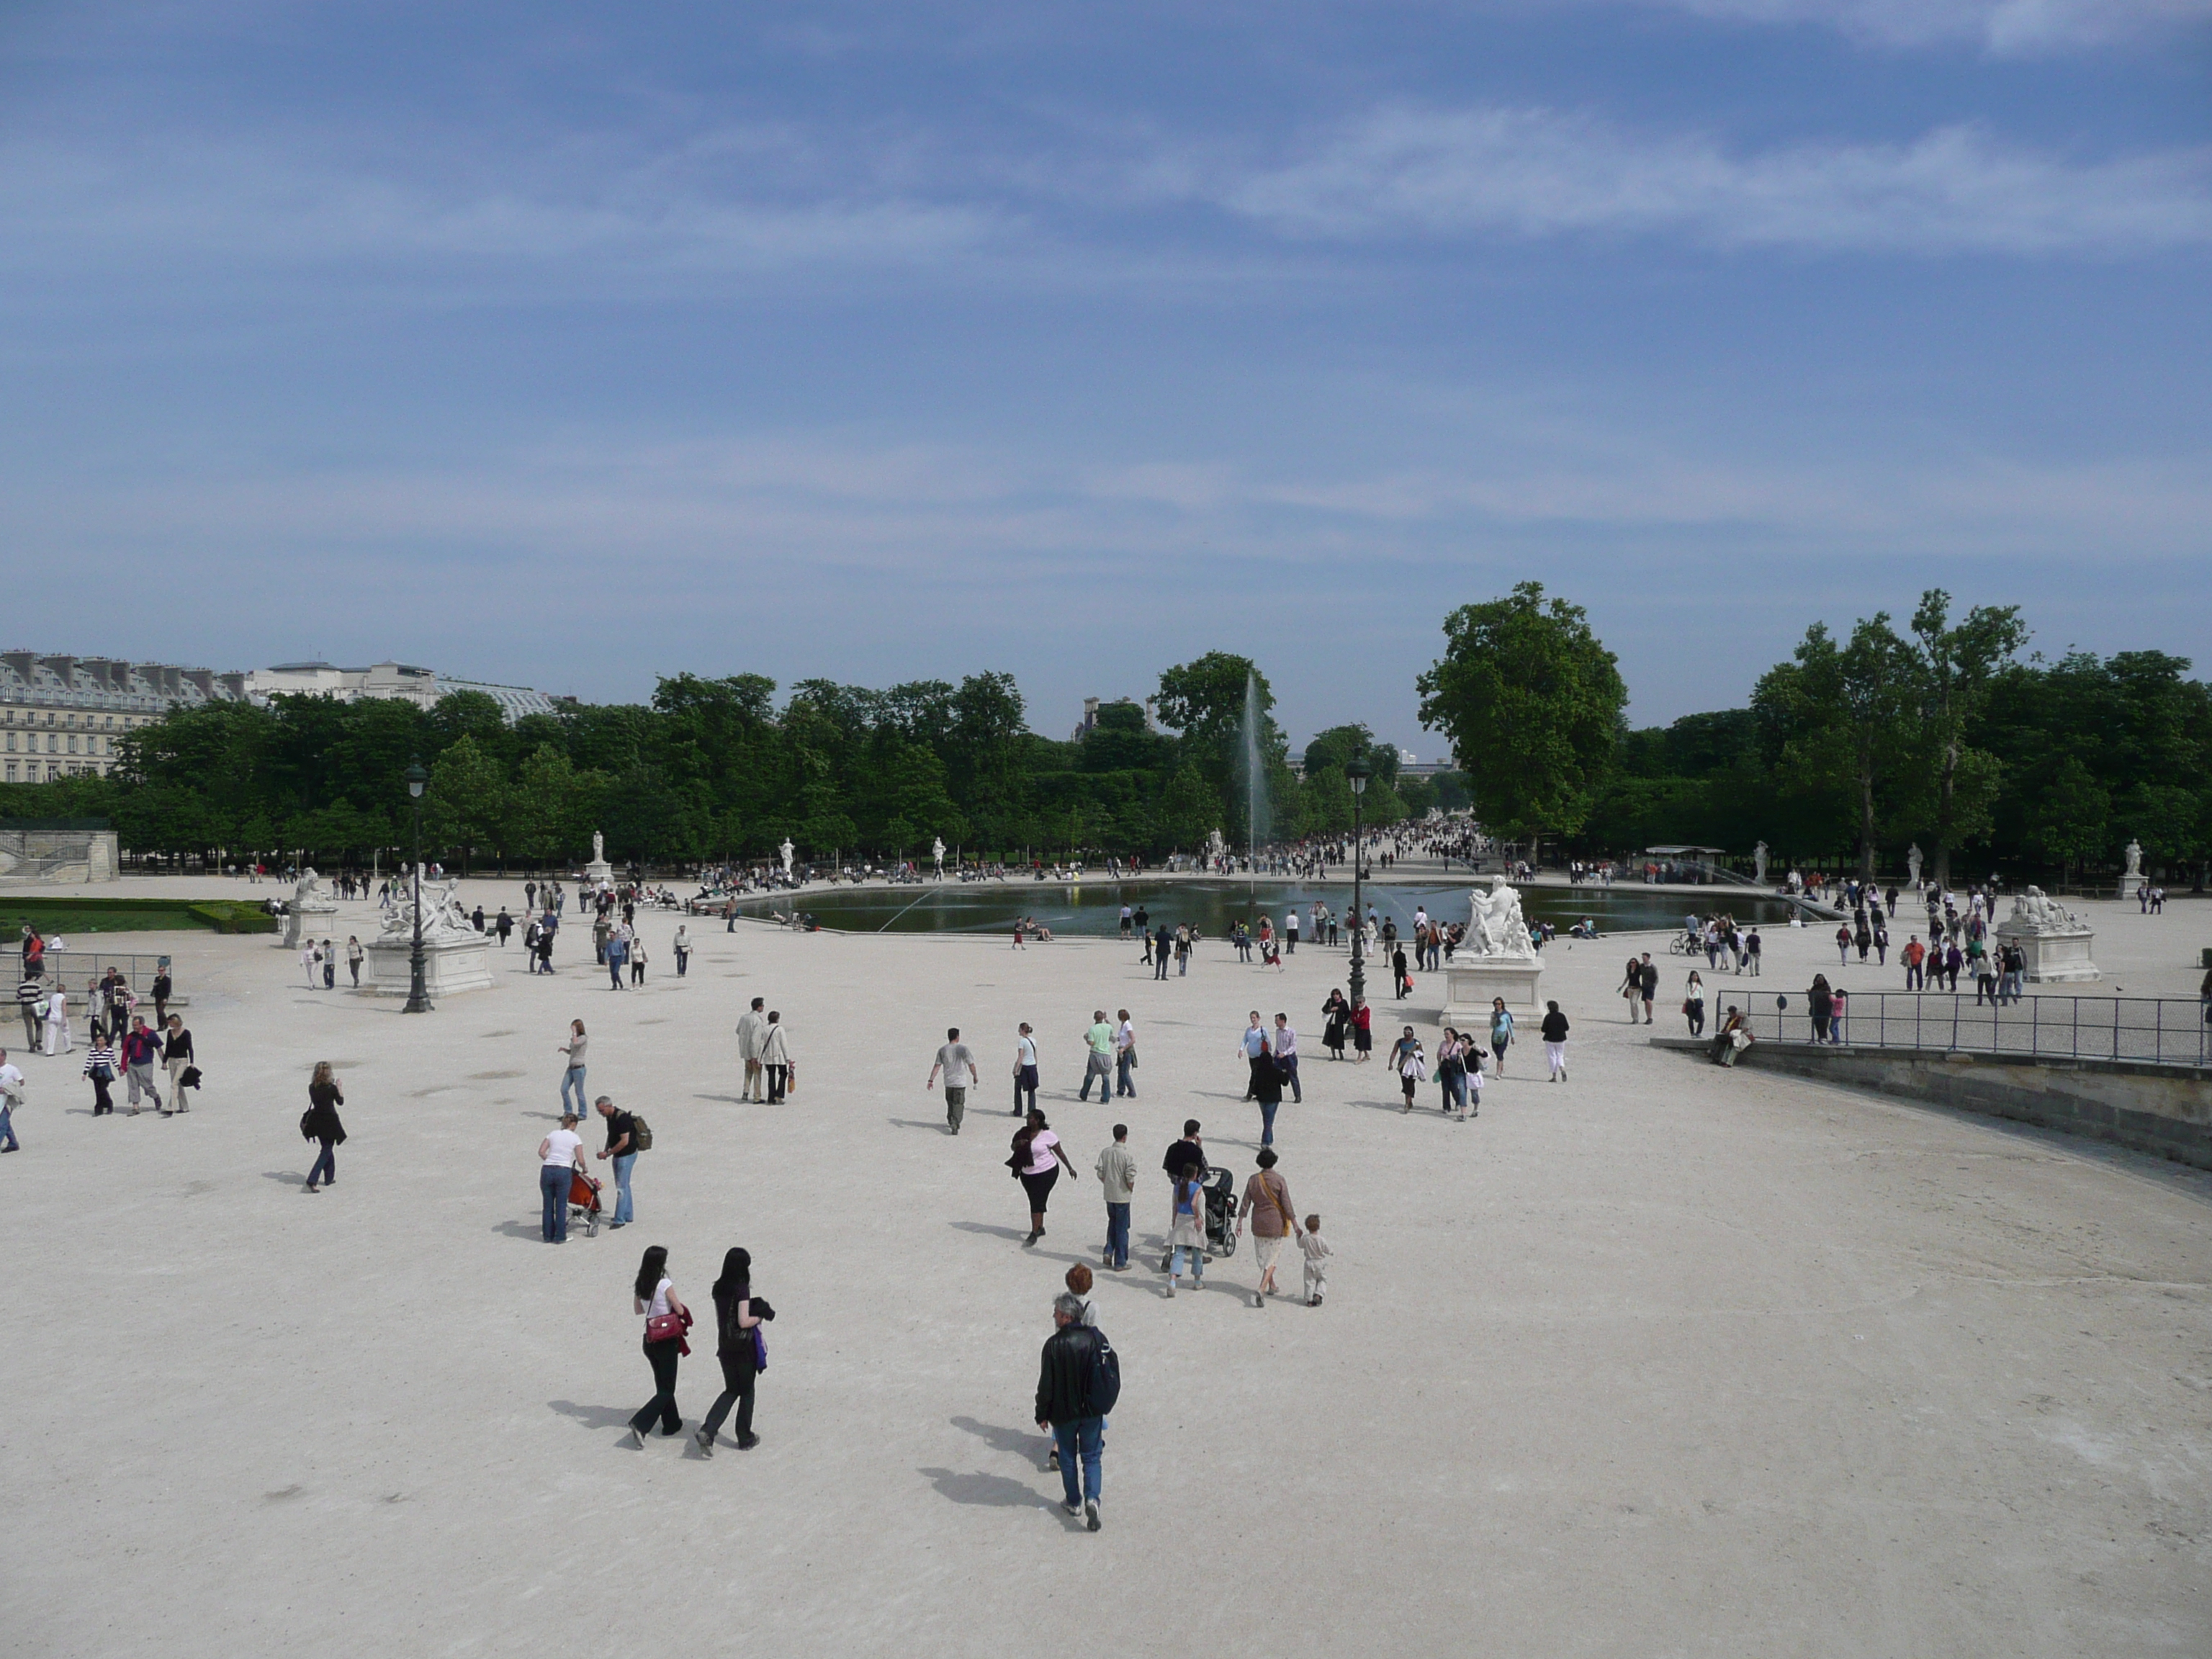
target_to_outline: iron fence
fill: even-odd
[[[1741,1001],[1754,1040],[1808,1046],[1820,1040],[1847,1046],[1960,1051],[2203,1066],[2212,1054],[2212,1000],[2187,998],[2142,998],[2036,994],[2000,1002],[1949,994],[1857,992],[1848,995],[1843,1018],[1832,1021],[1825,1038],[1816,1033],[1806,994],[1792,991],[1781,1008],[1768,995],[1749,995]],[[1708,1009],[1724,1010],[1731,998],[1709,994]]]
[[[47,984],[58,983],[74,997],[82,993],[87,984],[102,978],[112,965],[142,998],[149,997],[156,974],[167,970],[175,978],[169,954],[118,952],[90,948],[45,952],[43,975]]]

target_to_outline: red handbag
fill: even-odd
[[[675,1340],[682,1345],[680,1352],[687,1354],[690,1352],[684,1339],[690,1322],[688,1317],[672,1312],[653,1316],[648,1318],[646,1329],[646,1340],[648,1343]]]

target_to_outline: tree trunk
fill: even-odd
[[[1873,796],[1875,780],[1870,768],[1862,771],[1860,781],[1862,804],[1859,843],[1861,880],[1870,881],[1875,878],[1875,823]]]
[[[1955,781],[1960,747],[1955,741],[1944,744],[1939,783],[1934,873],[1937,886],[1948,891]]]

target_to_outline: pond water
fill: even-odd
[[[1350,884],[1312,884],[1292,881],[1126,881],[1102,878],[1075,883],[1024,880],[880,889],[810,889],[740,902],[741,912],[759,916],[789,909],[794,902],[825,928],[848,932],[987,933],[1008,932],[1016,919],[1027,915],[1059,934],[1110,937],[1118,931],[1120,907],[1125,902],[1146,909],[1152,924],[1194,925],[1206,937],[1224,936],[1233,922],[1266,911],[1280,928],[1285,913],[1296,907],[1310,932],[1311,907],[1316,898],[1340,915],[1350,908]],[[1523,913],[1565,930],[1579,919],[1593,918],[1601,933],[1671,929],[1691,910],[1723,909],[1745,924],[1784,925],[1792,909],[1784,902],[1726,889],[1696,894],[1618,886],[1569,889],[1538,887],[1522,889]],[[1402,932],[1419,905],[1451,921],[1466,921],[1471,883],[1368,884],[1363,896],[1379,915],[1395,917]]]

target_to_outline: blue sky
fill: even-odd
[[[1736,702],[1813,620],[1910,610],[1923,586],[2026,608],[2040,649],[2153,647],[2209,656],[2212,0],[1467,0],[1462,4],[343,5],[17,3],[0,13],[0,505],[12,573],[4,643],[233,666],[391,657],[602,700],[643,697],[659,672],[820,674],[868,684],[1011,669],[1041,731],[1064,732],[1084,695],[1144,694],[1163,665],[1218,647],[1261,660],[1293,736],[1356,718],[1429,757],[1412,689],[1448,610],[1532,578],[1585,605],[1626,673],[1641,722]]]

